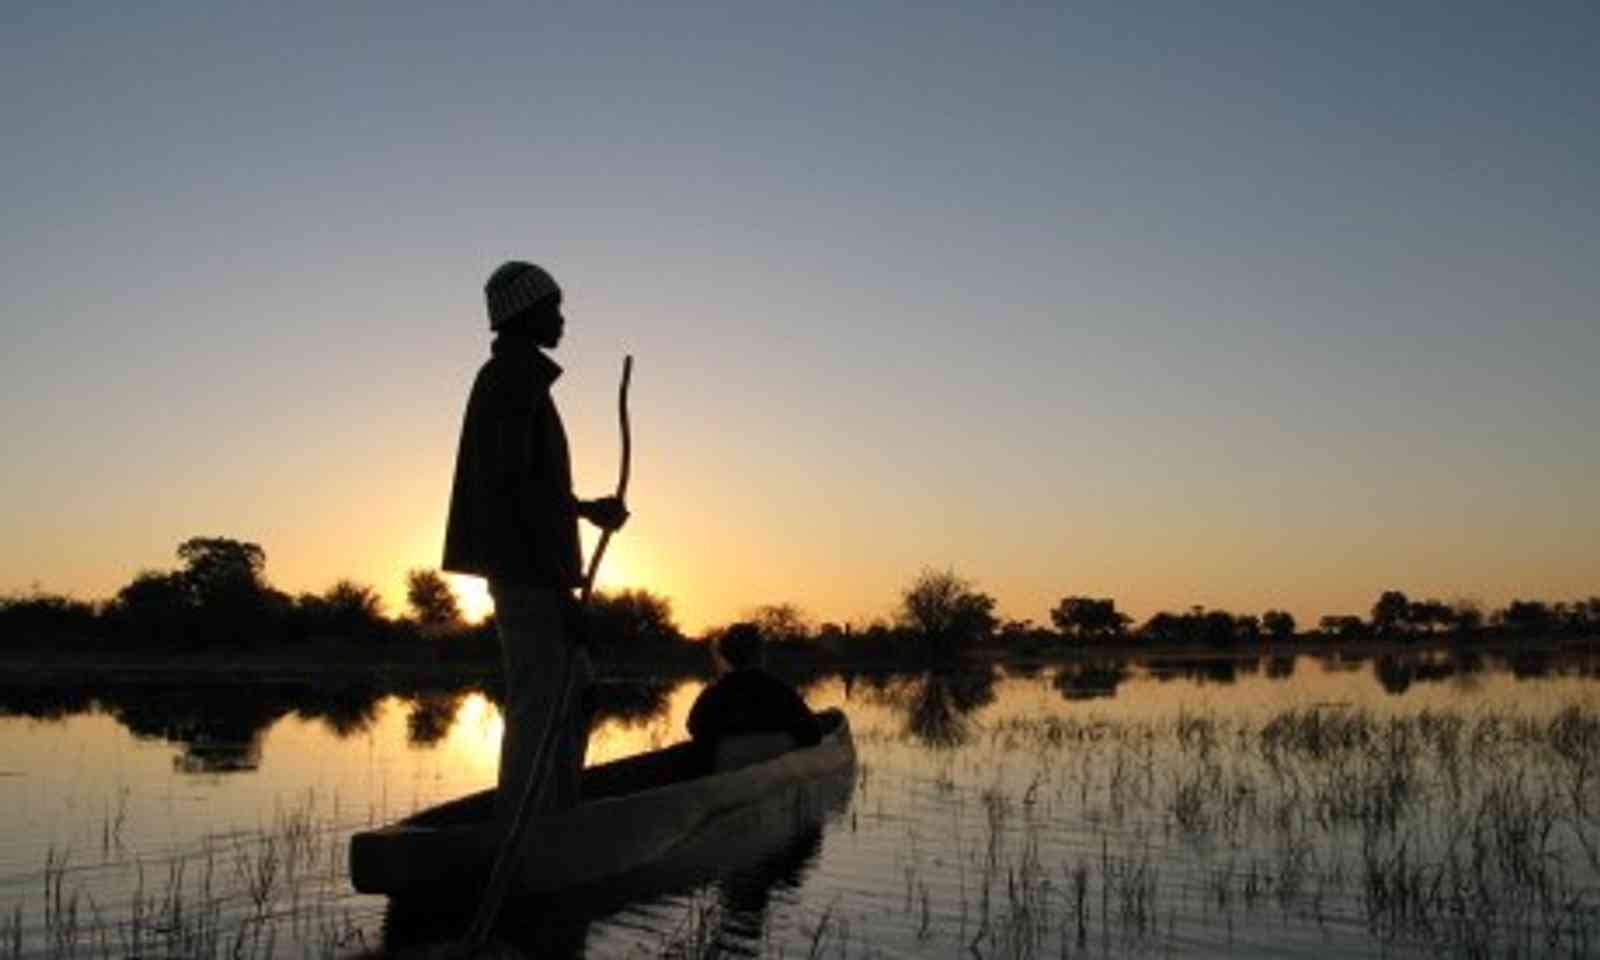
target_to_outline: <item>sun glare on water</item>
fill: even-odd
[[[492,773],[498,768],[500,745],[504,731],[504,721],[500,710],[481,693],[474,692],[464,698],[457,712],[451,739],[456,741],[459,749],[472,758],[474,764]]]

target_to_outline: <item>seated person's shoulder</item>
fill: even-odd
[[[689,712],[689,732],[698,741],[710,742],[727,736],[776,733],[788,734],[799,746],[815,745],[821,738],[820,724],[795,689],[762,667],[764,642],[757,627],[749,622],[729,626],[716,641],[716,653],[731,670],[704,690]]]
[[[791,734],[800,745],[812,745],[820,740],[820,725],[793,687],[764,670],[753,668],[733,672],[721,678],[704,690],[690,711],[689,726],[691,735],[697,739],[734,735],[785,732]]]

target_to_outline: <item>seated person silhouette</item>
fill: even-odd
[[[706,771],[723,771],[763,760],[795,748],[818,744],[822,730],[815,716],[793,688],[764,669],[765,642],[758,627],[750,622],[730,625],[715,642],[715,656],[722,675],[699,695],[691,709],[686,723]]]

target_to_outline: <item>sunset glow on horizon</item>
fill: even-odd
[[[632,520],[611,542],[598,586],[663,594],[690,635],[782,602],[822,623],[884,618],[921,569],[954,570],[997,599],[1000,615],[1043,623],[1064,595],[1108,596],[1136,619],[1197,604],[1243,613],[1366,614],[1381,590],[1500,606],[1516,596],[1565,601],[1599,594],[1599,277],[1592,264],[1600,200],[1592,5],[1289,10],[1263,1],[1229,8],[1028,5],[1003,12],[881,7],[504,10],[481,18],[425,4],[357,11],[28,9],[5,36],[6,230],[0,237],[0,425],[8,449],[0,503],[0,594],[38,589],[106,600],[142,569],[173,569],[183,539],[218,535],[261,544],[269,582],[288,593],[321,592],[344,577],[375,586],[399,615],[407,570],[438,566],[458,431],[469,385],[489,346],[480,286],[497,262],[518,257],[545,264],[564,286],[568,323],[555,395],[568,429],[579,496],[606,495],[617,479],[616,385],[623,355],[634,354]],[[480,581],[453,579],[469,617],[491,609]]]

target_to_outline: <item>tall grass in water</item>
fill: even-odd
[[[739,953],[840,958],[887,954],[989,957],[1269,954],[1280,939],[1327,944],[1322,953],[1419,952],[1450,956],[1585,957],[1600,954],[1600,707],[1580,703],[1547,715],[1445,709],[1392,715],[1340,708],[1291,709],[1263,718],[1185,711],[1155,722],[1057,716],[1006,722],[975,732],[971,743],[938,754],[921,774],[927,790],[903,790],[887,744],[864,731],[860,739],[870,775],[859,778],[854,811],[866,830],[893,831],[937,824],[938,837],[912,836],[869,890],[828,891],[825,910],[799,902],[785,924],[767,923],[755,944],[735,942],[714,899],[695,899],[683,923],[654,946],[659,955],[698,957]],[[18,902],[0,902],[0,958],[332,956],[370,949],[372,924],[352,908],[343,866],[345,831],[307,808],[283,813],[265,830],[215,837],[183,857],[93,868],[51,850],[37,884]],[[92,882],[106,868],[133,871],[113,885]],[[815,880],[826,890],[827,846]]]
[[[138,859],[78,866],[68,851],[48,850],[37,903],[23,896],[0,913],[0,957],[18,960],[31,956],[59,960],[146,957],[251,959],[278,956],[336,956],[368,944],[367,918],[348,908],[349,884],[342,865],[349,828],[318,820],[310,801],[301,807],[279,813],[270,827],[203,838],[198,847],[153,860]],[[103,856],[115,845],[102,843]]]
[[[887,935],[935,954],[1020,957],[1096,954],[1270,953],[1279,939],[1325,943],[1327,952],[1414,951],[1454,956],[1581,957],[1600,955],[1600,708],[1584,702],[1544,715],[1469,710],[1430,710],[1394,715],[1337,707],[1292,709],[1259,719],[1236,714],[1183,712],[1155,722],[1060,716],[1005,721],[983,732],[964,758],[944,758],[938,772],[964,770],[963,782],[939,789],[974,829],[954,829],[959,884],[936,856],[915,856],[895,886],[935,891],[934,901]],[[893,794],[877,761],[878,798]]]

